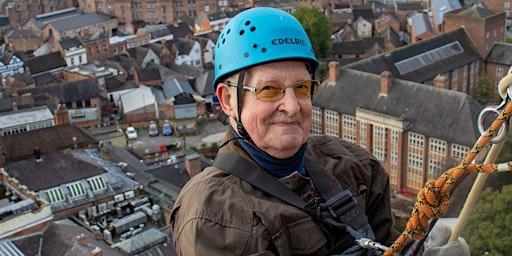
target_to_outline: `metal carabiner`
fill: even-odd
[[[512,98],[512,87],[507,87],[507,97],[498,105],[491,105],[483,108],[478,117],[478,128],[480,133],[483,134],[487,131],[484,124],[488,114],[495,114],[497,117],[510,101]],[[497,144],[501,142],[506,139],[508,134],[509,128],[509,123],[505,122],[499,130],[496,135],[489,140],[490,143]]]

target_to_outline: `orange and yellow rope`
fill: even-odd
[[[416,202],[412,211],[412,215],[407,224],[405,229],[400,236],[396,239],[394,243],[383,255],[389,256],[396,252],[400,251],[408,238],[416,240],[424,238],[429,233],[429,220],[441,218],[449,205],[449,193],[452,186],[464,173],[475,173],[482,172],[489,173],[512,170],[512,162],[500,164],[470,164],[489,142],[491,138],[497,134],[504,123],[509,119],[512,114],[512,103],[508,103],[498,117],[478,140],[464,160],[457,166],[448,170],[437,179],[428,181],[422,190],[418,193]]]

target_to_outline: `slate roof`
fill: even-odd
[[[141,64],[148,53],[151,49],[144,47],[133,47],[135,48],[131,48],[127,49],[127,52],[131,58],[132,57],[136,62],[136,63]]]
[[[33,150],[37,147],[41,149],[42,154],[51,153],[60,150],[74,147],[73,136],[77,139],[77,146],[94,145],[98,143],[91,134],[78,126],[71,124],[66,124],[29,131],[22,133],[5,136],[0,136],[0,144],[8,162],[14,161],[19,159],[32,158],[33,156]]]
[[[35,74],[51,70],[62,67],[66,67],[67,64],[60,51],[47,54],[30,58],[25,61],[25,66],[29,68],[31,74]]]
[[[208,69],[205,69],[205,71],[202,75],[197,78],[195,84],[192,86],[194,86],[194,90],[200,95],[204,97],[204,96],[215,95],[215,91],[213,89],[212,85],[214,77],[214,72],[212,68]]]
[[[393,77],[416,82],[423,82],[432,79],[437,75],[462,66],[474,61],[481,59],[480,53],[463,27],[456,30],[412,44],[401,47],[392,51],[381,54],[377,56],[363,59],[362,60],[345,66],[347,68],[375,74],[379,74],[386,70],[391,72]],[[413,57],[448,44],[453,42],[459,42],[463,50],[462,52],[446,59],[443,59],[427,66],[421,67],[408,73],[401,75],[396,66],[397,62]]]
[[[98,87],[96,79],[92,78],[87,79],[70,81],[57,84],[40,87],[32,88],[19,91],[20,95],[24,93],[32,93],[32,95],[44,94],[48,94],[57,98],[61,99],[62,103],[79,101],[91,99],[100,97],[100,90]]]
[[[459,0],[431,0],[431,7],[435,13],[437,18],[437,24],[435,25],[439,25],[439,26],[443,24],[444,17],[444,13],[445,13],[462,8],[461,4]]]
[[[198,77],[203,73],[203,69],[198,67],[196,67],[186,64],[178,65],[173,63],[169,63],[164,66],[171,70],[175,72],[183,75],[189,79],[194,79]]]
[[[313,99],[313,105],[325,109],[329,109],[344,114],[355,115],[358,108],[379,113],[406,121],[406,130],[415,132],[440,139],[468,146],[472,146],[479,136],[477,121],[482,106],[466,94],[450,90],[442,89],[413,82],[393,78],[390,90],[387,96],[380,95],[380,75],[341,68],[335,85],[322,85]]]
[[[193,40],[186,39],[182,38],[179,38],[175,40],[175,44],[178,50],[179,55],[189,55],[194,45],[197,41]]]
[[[31,29],[10,29],[5,35],[5,37],[12,39],[19,38],[25,38],[40,37],[42,36],[42,32],[33,30]]]
[[[60,220],[51,223],[44,229],[41,240],[42,240],[41,255],[89,255],[96,247],[101,248],[103,255],[121,256],[123,254],[112,248],[101,239],[94,239],[90,231],[76,224],[70,220]],[[82,234],[87,235],[87,246],[76,242],[72,239]]]
[[[512,66],[512,44],[504,43],[499,43],[495,42],[487,55],[484,60],[487,62],[506,65]]]
[[[457,15],[466,17],[481,18],[485,18],[495,16],[496,14],[490,10],[477,5],[473,5],[473,6],[464,9],[457,13]]]
[[[35,159],[30,159],[18,161],[7,165],[6,170],[9,175],[17,179],[22,184],[26,185],[29,190],[37,192],[43,190],[58,186],[62,184],[68,183],[105,173],[107,171],[97,166],[82,160],[68,150],[61,152],[56,152],[48,154],[42,153],[42,161],[36,163]]]
[[[97,12],[93,12],[89,13],[86,13],[72,17],[65,18],[52,21],[50,23],[56,30],[61,32],[75,29],[104,22],[114,19],[116,18],[105,13]]]
[[[177,23],[169,24],[167,27],[170,33],[174,35],[174,38],[186,38],[193,35],[193,30],[184,22],[179,22]]]
[[[73,38],[68,38],[60,40],[59,43],[63,49],[69,49],[73,47],[77,47],[83,45],[81,41],[77,38],[75,37]]]
[[[347,41],[337,42],[333,42],[332,47],[331,54],[352,54],[363,55],[371,48],[376,44],[380,47],[384,49],[384,39],[381,37],[373,37],[371,38],[362,38],[361,40]]]
[[[184,92],[190,94],[194,94],[195,92],[191,86],[188,82],[189,81],[184,81],[180,79],[174,78],[175,79],[166,80],[162,86],[164,93],[165,97],[168,98],[174,97]]]
[[[33,18],[31,20],[33,23],[41,29],[42,28],[47,24],[52,22],[56,20],[68,19],[79,16],[85,12],[80,9],[76,8],[68,8],[66,9],[65,9],[49,13],[37,15]]]

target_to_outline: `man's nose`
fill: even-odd
[[[298,113],[300,110],[299,102],[292,87],[286,87],[284,91],[284,95],[279,106],[279,111],[284,111],[291,115]]]

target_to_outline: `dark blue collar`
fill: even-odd
[[[303,144],[299,150],[292,156],[288,158],[284,159],[280,159],[272,156],[258,148],[254,145],[240,138],[239,142],[242,147],[252,158],[259,166],[271,174],[275,177],[280,178],[288,176],[297,170],[301,175],[306,176],[306,173],[304,167],[304,157],[307,147],[307,142]],[[233,134],[237,135],[233,128],[231,128]]]

